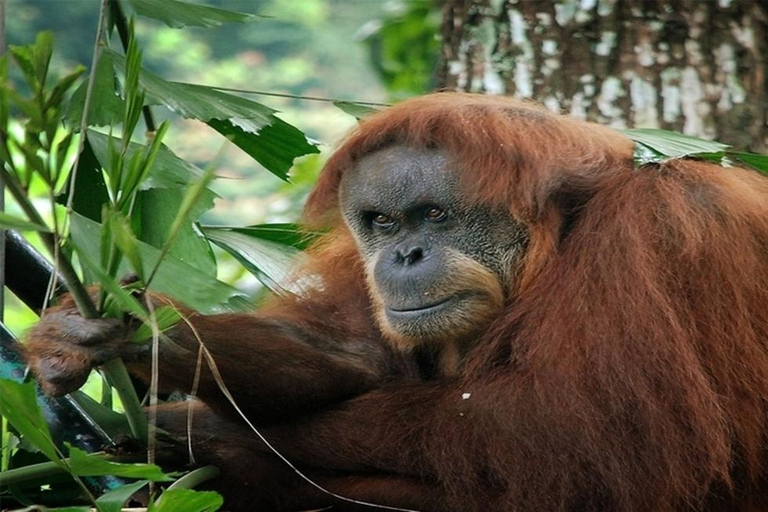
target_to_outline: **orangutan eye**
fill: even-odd
[[[446,216],[445,211],[438,207],[434,206],[427,209],[425,213],[425,218],[430,221],[434,222],[438,222],[443,220]]]
[[[368,216],[370,220],[370,224],[374,227],[380,229],[389,229],[393,227],[395,223],[393,218],[385,214],[375,212],[371,212]]]

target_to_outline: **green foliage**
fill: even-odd
[[[149,172],[139,182],[138,186],[140,190],[176,188],[182,187],[198,181],[203,177],[204,171],[198,167],[178,157],[166,145],[161,145]],[[118,142],[114,137],[92,130],[88,130],[87,138],[98,161],[100,166],[106,165],[108,161],[108,149],[110,145],[114,145]],[[125,154],[125,159],[129,161],[133,159],[135,154],[144,151],[146,146],[137,142],[129,141]]]
[[[719,143],[668,131],[653,129],[627,129],[623,133],[636,142],[635,160],[638,165],[650,163],[657,163],[669,158],[681,158],[691,156],[713,155],[722,154],[729,146]]]
[[[379,109],[366,104],[344,101],[337,101],[333,104],[344,112],[355,117],[358,121],[378,111]]]
[[[35,387],[30,383],[20,383],[5,379],[0,379],[0,415],[8,420],[21,435],[36,448],[46,455],[52,461],[62,464],[58,451],[53,441],[47,425],[37,404]]]
[[[113,439],[117,436],[126,435],[130,435],[130,427],[124,415],[115,411],[110,407],[111,390],[108,386],[104,386],[106,391],[110,392],[107,396],[109,400],[104,400],[104,403],[96,401],[82,390],[79,390],[69,395],[88,416],[94,421]]]
[[[295,269],[300,249],[306,245],[306,240],[296,226],[288,224],[265,226],[255,226],[244,228],[230,228],[208,227],[202,229],[208,239],[229,253],[261,282],[270,289],[279,293],[290,293],[289,289],[285,288],[282,283],[286,283]]]
[[[132,317],[142,322],[132,340],[143,344],[182,321],[180,312],[166,305],[148,310],[138,297],[145,289],[159,290],[202,312],[244,309],[253,305],[244,293],[217,280],[211,241],[233,248],[232,236],[243,237],[250,242],[239,249],[240,260],[269,286],[280,292],[285,272],[280,272],[304,245],[294,226],[244,228],[244,232],[198,228],[199,219],[217,196],[208,188],[215,176],[213,164],[203,170],[177,157],[163,143],[171,123],[163,122],[141,141],[142,123],[154,127],[150,105],[161,105],[180,116],[204,122],[284,181],[295,158],[319,152],[301,131],[276,116],[276,111],[261,104],[211,87],[167,81],[143,68],[131,21],[120,18],[122,10],[110,3],[115,26],[126,28],[121,34],[125,55],[103,45],[87,83],[81,66],[57,80],[50,76],[53,36],[42,32],[34,45],[13,47],[10,52],[25,83],[20,87],[8,78],[8,60],[0,59],[0,170],[17,207],[27,218],[0,212],[0,227],[39,232],[49,252],[56,255],[61,272],[82,316]],[[165,482],[174,479],[152,464],[122,463],[72,447],[56,445],[41,414],[34,385],[2,380],[0,384],[0,411],[20,440],[15,451],[38,450],[53,462],[15,468],[22,457],[7,458],[0,480],[12,482],[16,493],[65,471],[100,512],[116,512],[147,480]],[[121,361],[105,362],[102,369],[122,401],[125,417],[111,408],[111,399],[97,401],[80,392],[72,394],[72,402],[110,436],[128,431],[144,440],[148,425]],[[173,0],[126,0],[140,14],[155,17],[172,26],[212,26],[231,21],[253,21],[256,17]],[[174,488],[151,500],[149,510],[215,511],[223,504],[220,495]],[[81,478],[106,475],[142,480],[92,497]],[[47,204],[42,210],[29,191],[42,188]],[[84,285],[99,284],[99,301],[93,303]],[[119,279],[131,272],[139,281],[126,285]],[[95,126],[108,126],[106,133],[91,129]]]
[[[202,121],[223,135],[274,174],[283,179],[287,179],[287,173],[294,159],[303,155],[320,152],[316,146],[308,141],[302,132],[275,116],[275,110],[247,99],[220,91],[210,87],[166,81],[154,74],[144,70],[138,79],[147,92],[147,101],[151,104],[164,105],[183,117]],[[118,69],[125,69],[125,60],[116,53],[107,51],[104,58],[111,58]]]
[[[100,512],[120,512],[125,503],[132,495],[140,490],[148,484],[148,481],[140,481],[131,484],[127,484],[107,492],[98,498],[96,500],[96,504]]]
[[[45,89],[53,48],[53,34],[50,32],[42,32],[37,35],[35,44],[27,46],[11,46],[10,51],[19,66],[27,79],[28,83],[37,99],[44,99],[45,93]],[[40,111],[30,106],[25,111],[32,116]],[[36,119],[38,128],[45,128],[41,119]],[[20,102],[20,108],[24,108],[25,102]],[[66,91],[66,84],[61,84]]]
[[[195,491],[187,489],[168,489],[157,502],[151,504],[147,512],[175,512],[179,511],[190,512],[213,512],[219,509],[223,504],[223,498],[214,492]]]
[[[629,129],[622,132],[635,142],[635,151],[634,158],[637,166],[664,162],[671,159],[684,158],[696,158],[711,161],[724,166],[729,166],[734,163],[751,167],[761,172],[768,174],[768,156],[757,154],[737,151],[733,151],[729,145],[685,135],[679,133],[655,129]]]
[[[377,22],[372,31],[365,40],[369,48],[373,63],[392,96],[397,99],[424,93],[432,89],[433,78],[440,46],[438,37],[440,18],[438,3],[422,0],[404,0],[395,3],[392,11]]]
[[[765,155],[734,151],[728,151],[727,156],[734,158],[744,164],[762,172],[768,175],[768,155]]]
[[[129,478],[138,478],[158,482],[166,482],[174,480],[173,476],[165,473],[157,466],[153,464],[137,463],[121,463],[108,460],[103,455],[93,454],[88,454],[81,450],[75,447],[70,447],[68,463],[69,470],[74,474],[81,476],[101,476],[110,475]]]
[[[0,228],[7,229],[26,230],[48,232],[50,231],[47,226],[31,222],[6,213],[0,212]]]
[[[34,175],[40,177],[49,188],[56,188],[66,170],[66,155],[73,140],[71,134],[60,134],[60,119],[64,103],[64,97],[82,74],[84,68],[78,67],[75,71],[53,83],[52,87],[46,87],[49,77],[48,73],[53,49],[52,33],[39,33],[35,45],[21,47],[10,46],[10,52],[26,79],[26,83],[31,93],[29,97],[23,96],[14,89],[3,71],[1,85],[4,94],[0,95],[0,133],[10,133],[9,114],[11,105],[25,116],[22,137],[4,137],[0,149],[0,162],[7,162],[5,171],[23,189],[29,189]],[[26,165],[14,166],[12,152],[21,154]],[[7,57],[3,57],[1,67],[5,69],[7,65]]]
[[[175,0],[127,0],[137,14],[159,20],[173,28],[182,28],[188,26],[215,27],[230,23],[242,23],[258,20],[259,16],[225,10],[203,5]]]
[[[154,290],[180,299],[187,305],[199,311],[210,313],[219,311],[234,311],[250,309],[252,305],[244,293],[208,275],[201,274],[195,267],[167,254],[162,257],[162,250],[140,241],[136,245],[141,258],[147,268],[158,268],[150,288]],[[98,254],[100,246],[100,224],[77,214],[71,216],[71,231],[72,243],[78,246],[83,254]],[[123,261],[116,271],[116,275],[125,275],[131,271],[130,265]],[[97,267],[90,257],[86,256]],[[98,278],[94,278],[94,282],[98,282]]]
[[[95,73],[95,86],[92,90],[89,113],[89,125],[97,126],[118,125],[122,120],[122,115],[125,110],[124,100],[119,94],[111,60],[106,58],[100,58],[97,63]],[[66,115],[67,122],[75,126],[79,126],[84,107],[87,87],[87,82],[83,82],[74,93],[69,103]]]
[[[158,248],[162,247],[170,234],[170,228],[180,208],[184,195],[184,188],[203,179],[205,171],[179,158],[165,146],[161,145],[150,170],[139,183],[133,217],[134,229],[139,240]],[[109,162],[109,148],[117,143],[115,138],[89,129],[84,153],[81,157],[76,188],[85,192],[75,198],[75,211],[92,220],[100,221],[102,213],[95,210],[93,197],[99,197],[103,203],[108,195],[106,183],[100,169]],[[208,275],[215,276],[215,261],[208,245],[190,221],[179,228],[169,254],[182,260]],[[216,194],[205,188],[188,217],[194,220],[212,207]],[[131,161],[136,153],[144,151],[145,146],[131,141],[126,150],[125,159]],[[86,198],[82,202],[77,198]]]
[[[181,313],[172,306],[165,306],[155,310],[155,321],[158,332],[164,332],[174,326],[181,320]],[[134,334],[131,340],[136,343],[142,343],[152,338],[153,334],[152,326],[144,323]]]

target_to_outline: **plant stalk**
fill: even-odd
[[[110,383],[117,392],[122,402],[124,410],[132,435],[143,443],[146,443],[148,438],[148,428],[146,416],[124,363],[121,359],[117,358],[106,362],[101,367],[108,379]]]
[[[90,106],[93,90],[95,84],[96,72],[100,51],[100,46],[105,28],[106,20],[106,12],[108,0],[102,0],[99,13],[99,18],[96,39],[94,45],[91,67],[87,84],[80,128],[80,137],[77,150],[70,177],[69,196],[66,204],[68,213],[72,211],[75,188],[76,178],[79,165],[80,157],[84,149],[88,124],[88,113]]]
[[[53,476],[67,474],[66,466],[58,462],[49,461],[7,470],[0,474],[0,488],[18,484],[33,480],[47,478]]]
[[[15,485],[34,480],[47,478],[52,476],[68,474],[72,474],[68,469],[70,460],[69,458],[63,458],[59,461],[50,461],[33,464],[0,472],[0,488],[8,486]],[[135,461],[139,462],[135,458],[123,456],[117,457],[107,455],[105,459],[122,462]],[[90,456],[104,456],[104,452],[95,452],[87,455]],[[75,478],[79,477],[73,474]]]
[[[129,32],[127,18],[120,4],[117,0],[109,0],[114,22],[124,51],[127,52],[129,41]],[[156,125],[149,105],[143,105],[142,110],[147,132],[152,133],[156,132]]]

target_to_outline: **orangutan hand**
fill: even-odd
[[[49,395],[60,396],[75,390],[84,384],[92,368],[116,357],[134,357],[145,348],[129,341],[139,322],[110,318],[86,319],[81,316],[70,296],[65,296],[58,306],[48,309],[37,325],[28,332],[23,346],[28,365],[38,380],[44,392]]]

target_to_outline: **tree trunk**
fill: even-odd
[[[768,148],[768,5],[762,0],[443,0],[442,51],[437,73],[437,86],[442,89],[481,92],[536,99],[551,109],[616,127],[656,127],[726,142],[740,148],[763,152]]]

